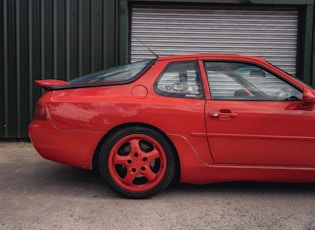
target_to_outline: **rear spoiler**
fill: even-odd
[[[69,86],[70,84],[71,83],[61,80],[51,79],[48,79],[44,80],[35,80],[35,83],[41,87],[47,90],[51,90],[55,88],[55,87],[62,86]]]

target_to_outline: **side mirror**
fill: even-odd
[[[312,90],[308,88],[305,87],[303,91],[303,97],[302,101],[305,103],[315,103],[315,94],[314,90]]]
[[[303,96],[302,103],[300,105],[300,109],[307,111],[312,111],[314,110],[315,100],[315,94],[314,90],[305,87],[303,91]]]

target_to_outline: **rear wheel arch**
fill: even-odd
[[[138,127],[147,128],[155,131],[159,133],[168,143],[171,146],[172,150],[172,154],[174,155],[175,163],[175,173],[172,184],[174,183],[178,183],[180,179],[180,173],[181,169],[180,162],[177,149],[173,143],[170,139],[164,132],[157,128],[151,125],[143,123],[126,123],[128,124],[123,124],[115,127],[108,131],[103,137],[98,144],[94,153],[92,161],[92,166],[94,171],[97,172],[99,171],[99,158],[101,149],[104,143],[108,140],[110,136],[117,132],[126,128],[133,127]]]

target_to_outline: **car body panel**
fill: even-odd
[[[62,89],[62,82],[46,81],[40,82],[41,86],[50,88],[49,84],[58,84],[58,90],[49,90],[39,99],[39,104],[44,106],[47,116],[47,120],[40,120],[34,119],[29,128],[30,137],[37,151],[44,157],[51,160],[87,169],[92,169],[92,160],[99,146],[113,130],[126,125],[139,125],[153,128],[159,130],[173,145],[179,159],[181,182],[199,184],[223,181],[315,181],[315,133],[314,90],[259,58],[236,55],[183,55],[158,58],[154,64],[138,78],[127,84]],[[267,69],[305,93],[304,97],[308,102],[298,101],[234,101],[212,100],[204,64],[205,61],[218,61],[216,60],[252,63]],[[154,89],[156,81],[170,63],[196,61],[199,66],[199,71],[203,87],[203,98],[181,98],[158,95]]]
[[[223,101],[219,104],[209,100],[206,106],[207,120],[207,133],[211,150],[216,164],[269,165],[308,166],[315,166],[315,137],[314,135],[315,125],[313,113],[309,111],[304,111],[299,108],[300,102],[263,102]],[[214,117],[215,113],[219,113],[218,117]]]
[[[98,144],[106,133],[102,131],[103,132],[89,131],[68,130],[58,129],[52,122],[42,121],[37,121],[36,123],[32,123],[29,127],[29,131],[32,142],[35,148],[40,155],[45,158],[50,160],[69,165],[81,168],[88,169],[92,169],[92,165],[93,155]]]

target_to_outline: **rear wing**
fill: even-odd
[[[62,80],[50,79],[46,79],[44,80],[35,80],[35,83],[41,87],[47,90],[51,90],[56,88],[57,87],[58,89],[58,86],[69,86],[70,84],[71,83]]]

